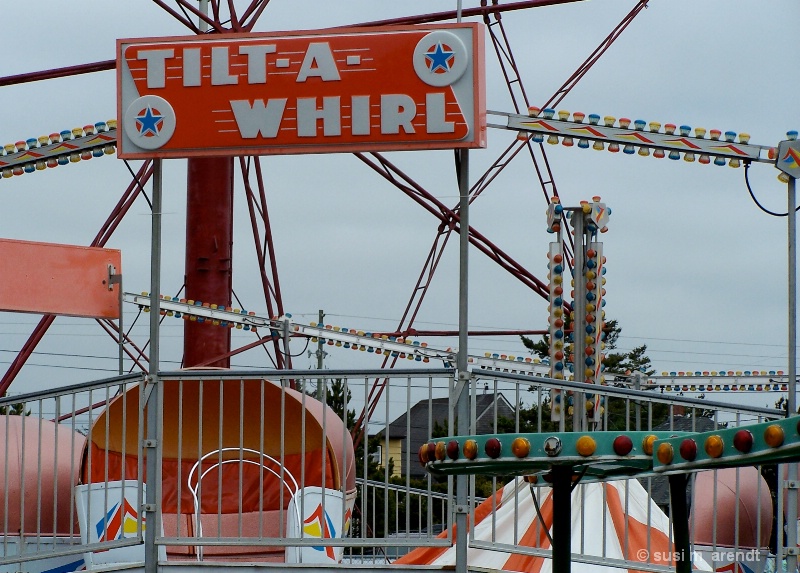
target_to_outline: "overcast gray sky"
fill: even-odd
[[[548,145],[547,154],[563,203],[570,206],[599,194],[613,211],[604,239],[607,262],[607,314],[624,328],[619,347],[624,350],[645,343],[656,370],[787,369],[787,219],[763,215],[748,196],[743,170]],[[800,7],[795,0],[653,0],[560,105],[558,109],[751,133],[751,143],[774,146],[800,125],[795,101],[800,84],[790,39],[796,36]],[[434,238],[438,222],[350,154],[268,157],[263,160],[285,307],[300,321],[309,322],[324,308],[329,323],[366,330],[390,330],[396,326]],[[174,19],[149,2],[46,1],[35,6],[17,2],[3,6],[5,22],[2,76],[113,59],[116,39],[187,34]],[[77,244],[89,243],[131,179],[122,160],[108,157],[0,181],[0,237]],[[528,96],[533,104],[544,103],[634,6],[633,0],[593,0],[502,15]],[[111,118],[116,114],[116,78],[111,71],[3,88],[0,92],[0,138],[3,144]],[[542,280],[546,277],[545,203],[531,162],[521,153],[475,203],[470,223]],[[59,318],[11,390],[17,392],[114,374],[116,347],[92,320]],[[547,303],[473,249],[470,264],[470,327],[486,329],[546,328]],[[310,29],[451,9],[457,2],[272,0],[259,22],[258,31]],[[177,292],[183,277],[185,222],[185,160],[165,161],[164,292]],[[145,201],[137,203],[107,246],[122,249],[126,291],[149,290],[149,211]],[[452,152],[389,153],[389,158],[447,205],[458,203]],[[417,328],[453,329],[457,323],[457,240],[452,240],[420,315]],[[234,289],[252,311],[264,312],[243,196],[237,189]],[[758,164],[750,170],[754,193],[771,211],[786,211],[786,189],[773,166]],[[0,314],[0,370],[5,370],[37,317],[5,313]],[[487,42],[487,108],[514,111],[492,49]],[[488,149],[470,152],[473,182],[514,138],[512,132],[490,129]],[[471,339],[471,352],[522,353],[518,339],[487,336]],[[333,350],[326,360],[329,367],[375,367],[375,355]],[[166,368],[180,360],[181,321],[171,320],[164,326]],[[268,365],[263,352],[253,351],[235,359],[237,365]],[[316,361],[301,355],[294,364],[302,369]],[[125,318],[129,325],[137,312],[129,307]],[[477,0],[464,0],[465,9],[480,4]],[[140,318],[140,338],[146,334],[146,322]],[[453,345],[453,341],[427,340],[431,344]]]

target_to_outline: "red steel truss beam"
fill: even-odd
[[[558,196],[558,192],[543,144],[538,146],[541,162],[537,159],[535,147],[529,141],[512,143],[477,181],[471,190],[470,203],[474,201],[490,183],[523,148],[527,148],[535,169],[544,197],[548,202],[550,196]],[[486,24],[515,108],[521,109],[513,86],[518,86],[526,110],[529,104],[526,93],[520,77],[514,56],[499,13],[495,13],[495,23],[489,22],[489,12],[483,15]],[[443,220],[433,246],[429,254],[400,324],[401,328],[415,300],[414,310],[408,323],[410,328],[421,305],[444,248],[454,227]],[[647,0],[640,0],[634,8],[590,56],[582,65],[548,101],[545,107],[556,104],[562,100],[628,25],[632,20],[647,5]],[[376,379],[370,391],[368,401],[353,430],[355,440],[360,441],[363,433],[359,429],[365,417],[371,415],[386,383]],[[569,258],[573,243],[571,237],[567,235],[568,243],[566,252]],[[500,36],[494,33],[495,26],[500,30]]]
[[[440,220],[444,225],[460,232],[458,213],[448,207],[411,179],[384,157],[377,153],[370,153],[371,159],[361,152],[353,154]],[[473,227],[468,230],[470,243],[508,271],[536,293],[546,299],[549,295],[549,287]]]
[[[152,160],[143,163],[134,179],[130,184],[90,245],[94,247],[101,247],[105,245],[143,188],[144,184],[149,180],[153,172]],[[0,396],[4,395],[55,319],[55,315],[44,315],[31,334],[24,345],[11,364],[0,382]]]
[[[412,328],[390,332],[382,332],[374,333],[375,335],[384,336],[406,337],[413,336],[436,337],[454,337],[458,336],[458,330],[419,330]],[[548,330],[509,329],[511,330],[469,330],[468,334],[471,336],[515,336],[538,335],[544,335],[548,333]]]
[[[481,0],[481,6],[477,8],[466,8],[461,11],[462,17],[483,16],[503,12],[571,3],[582,0],[531,0],[521,1],[500,5],[497,0],[493,0],[492,4],[488,7],[486,0]],[[449,11],[403,17],[393,19],[381,20],[356,24],[353,26],[383,26],[417,24],[428,23],[456,19],[458,11]]]
[[[164,1],[160,0],[153,0],[153,2],[186,27],[193,33],[200,35],[201,31],[197,23],[191,19],[187,11],[193,15],[199,20],[201,20],[218,32],[224,32],[225,30],[219,22],[212,16],[206,15],[191,3],[183,0],[177,0],[176,3],[183,11],[175,10]]]
[[[608,49],[639,13],[646,8],[649,0],[638,0],[637,4],[633,8],[602,42],[556,92],[541,108],[554,107],[559,104],[580,79],[584,77],[589,70]]]
[[[241,20],[246,31],[251,31],[261,14],[268,4],[270,0],[253,0],[250,5],[242,14]]]
[[[143,349],[138,348],[138,346],[123,333],[121,335],[125,341],[125,345],[123,345],[123,349],[135,365],[143,372],[148,372],[148,367],[141,363],[139,359],[149,360],[145,354]],[[114,321],[107,319],[97,319],[98,324],[119,344],[120,338],[120,333],[119,328]],[[130,348],[134,349],[136,353],[132,352]]]
[[[37,81],[97,72],[115,69],[116,63],[115,59],[104,61],[34,72],[2,77],[0,77],[0,87],[26,83]]]
[[[107,60],[97,62],[29,73],[0,77],[0,87],[49,79],[110,70],[115,68],[116,60]],[[529,0],[500,5],[495,2],[489,6],[482,0],[482,7],[463,9],[461,15],[465,17],[490,15],[509,11],[576,2],[582,0]],[[384,26],[427,23],[454,19],[457,15],[456,10],[361,23],[354,26]],[[200,20],[205,21],[215,31],[220,33],[232,31],[212,16],[204,15],[191,0],[176,0],[178,5]],[[250,31],[270,0],[254,0],[242,15],[241,24],[237,30]],[[181,13],[171,7],[163,0],[152,1],[194,33],[199,34],[200,30],[195,22],[189,18],[186,12]]]
[[[525,111],[527,111],[528,103],[528,98],[521,80],[515,58],[502,22],[501,14],[494,14],[494,21],[491,21],[490,15],[486,14],[483,18],[489,32],[490,38],[496,53],[499,64],[511,96],[514,107],[518,110],[520,109],[519,103],[513,88],[517,86],[521,94]],[[498,28],[500,33],[498,37],[493,28]]]
[[[245,189],[260,275],[267,309],[267,313],[270,317],[284,315],[284,310],[273,240],[260,157],[248,158],[240,157],[239,162]],[[281,352],[279,339],[273,339],[276,367],[281,369],[285,365],[291,368],[291,358],[285,350]],[[257,197],[250,183],[250,174],[251,162],[254,166],[258,192]],[[264,230],[263,241],[260,239],[262,225]],[[271,278],[266,273],[269,266]]]
[[[435,216],[441,221],[437,235],[400,324],[398,330],[401,330],[413,304],[414,309],[408,322],[408,329],[412,325],[442,254],[445,246],[453,230],[460,232],[459,217],[456,210],[449,208],[412,180],[384,157],[377,153],[370,154],[377,162],[373,161],[363,153],[354,154],[403,192]],[[545,299],[549,298],[549,288],[542,282],[476,230],[471,225],[468,230],[470,243],[520,280]],[[373,414],[388,379],[375,379],[369,392],[366,404],[351,430],[351,434],[356,448],[363,437],[366,420]],[[381,367],[393,367],[397,360],[395,356],[389,365],[389,357],[385,357]]]

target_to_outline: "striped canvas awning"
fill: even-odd
[[[669,519],[651,499],[636,479],[598,483],[578,484],[572,492],[572,554],[584,556],[573,560],[582,562],[579,569],[582,573],[618,573],[625,570],[622,561],[674,567],[673,548]],[[537,516],[529,483],[518,477],[477,507],[474,513],[474,539],[483,543],[494,542],[498,549],[468,548],[468,567],[531,573],[552,573],[551,559],[512,551],[514,547],[551,549],[546,531],[552,531],[553,505],[551,487],[533,487],[540,506],[542,520]],[[399,564],[443,566],[455,566],[455,547],[421,547],[393,562]],[[694,569],[712,571],[707,563],[695,555]],[[629,565],[628,572],[633,573],[639,570]]]

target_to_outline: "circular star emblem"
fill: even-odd
[[[469,63],[469,55],[463,42],[457,35],[449,31],[438,30],[425,35],[418,43],[414,50],[413,61],[414,70],[419,78],[428,85],[442,87],[455,83],[465,72]]]
[[[136,127],[139,134],[144,137],[157,137],[163,128],[164,124],[164,119],[160,112],[157,108],[151,106],[147,106],[136,115]]]
[[[426,65],[431,73],[441,74],[449,72],[455,60],[454,53],[448,45],[438,41],[425,55]]]
[[[174,133],[176,125],[175,113],[171,105],[163,98],[151,95],[145,95],[132,102],[125,113],[123,119],[123,128],[125,134],[135,146],[148,150],[158,149],[168,142]]]

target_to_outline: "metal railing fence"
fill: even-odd
[[[3,564],[19,564],[36,559],[90,559],[108,550],[136,549],[135,562],[144,559],[142,506],[146,463],[160,464],[162,480],[154,485],[159,503],[154,524],[160,561],[228,562],[237,560],[306,562],[316,552],[341,563],[388,563],[418,547],[450,547],[453,541],[454,480],[429,475],[417,461],[417,450],[431,439],[455,434],[451,392],[457,374],[450,368],[395,370],[255,371],[184,371],[159,373],[159,422],[157,445],[145,440],[147,389],[143,375],[124,376],[0,400],[0,430],[7,455],[0,466]],[[572,430],[575,418],[569,401],[594,405],[587,413],[588,430],[652,430],[697,431],[742,425],[783,416],[779,410],[607,386],[597,386],[510,373],[474,371],[470,381],[471,433],[541,433]],[[636,524],[627,517],[619,522],[596,514],[615,504],[626,517],[636,510],[643,525],[671,537],[670,498],[662,477],[575,488],[578,512],[572,546],[574,562],[664,572],[671,569],[654,558],[642,562],[633,555]],[[550,489],[514,479],[512,466],[507,478],[470,477],[470,508],[489,507],[483,522],[470,530],[469,547],[496,555],[500,570],[504,559],[550,557],[551,551],[542,515]],[[711,489],[711,506],[733,505],[733,543],[725,544],[726,526],[714,513],[707,546],[713,550],[748,551],[740,519],[751,476],[745,468],[733,471],[732,481]],[[768,527],[774,539],[760,552],[774,551],[783,523],[783,499],[775,488],[780,472],[767,466],[757,470],[772,481],[756,483],[755,496],[769,496],[776,517],[768,524],[762,517],[763,505],[756,505],[753,536],[764,540]],[[78,524],[78,513],[103,517],[84,522],[99,532],[90,539]],[[552,415],[556,395],[562,406],[560,417]],[[364,433],[353,427],[362,409]],[[691,507],[701,503],[692,487]],[[692,512],[692,531],[701,526]]]
[[[157,542],[167,546],[168,557],[207,560],[229,558],[232,552],[252,560],[308,559],[309,548],[337,559],[380,554],[390,559],[414,546],[451,544],[451,539],[436,537],[451,526],[448,510],[449,480],[438,482],[426,474],[409,451],[411,435],[431,435],[439,421],[433,415],[434,406],[447,405],[454,372],[449,369],[417,369],[411,370],[337,371],[183,372],[162,373],[162,481],[159,494],[164,532]],[[364,434],[353,428],[356,416],[370,401],[377,383],[383,390],[376,409],[368,411],[363,423]],[[427,402],[431,406],[422,418],[407,415]],[[312,394],[324,390],[319,402]]]
[[[593,407],[586,412],[587,435],[596,430],[624,432],[656,430],[697,432],[744,425],[784,417],[785,412],[769,407],[750,406],[649,391],[634,390],[626,386],[602,386],[510,373],[478,371],[473,373],[473,417],[475,397],[484,392],[504,395],[517,406],[513,417],[494,416],[494,433],[539,433],[572,431],[581,412],[574,412],[573,404],[587,403]],[[783,531],[783,499],[779,494],[777,469],[756,467],[758,473],[772,478],[771,482],[755,480],[748,468],[702,472],[691,477],[689,506],[713,507],[713,515],[698,516],[698,512],[690,512],[690,529],[699,536],[703,528],[708,534],[702,552],[693,545],[693,552],[704,557],[715,570],[721,566],[721,560],[733,554],[749,560],[763,560],[776,549],[776,531]],[[634,555],[632,506],[647,501],[638,519],[654,533],[660,526],[672,541],[671,501],[665,476],[616,481],[616,492],[611,489],[611,483],[579,485],[573,491],[573,507],[578,506],[578,523],[572,535],[573,562],[647,571],[674,571],[671,561],[648,542],[640,555]],[[527,507],[533,503],[541,505],[550,493],[550,488],[540,480],[536,485],[518,481],[507,483],[513,492],[513,529],[508,529],[493,521],[489,532],[480,537],[470,532],[470,547],[520,556],[551,557],[550,541],[543,531],[540,515],[529,516]],[[609,509],[621,503],[621,511],[630,516],[619,523],[588,507]],[[696,479],[713,483],[710,500],[697,500]],[[723,522],[718,510],[722,504],[733,506],[732,523]],[[770,507],[757,503],[747,506],[743,495],[771,501]],[[752,547],[739,542],[747,539],[771,539],[770,543]],[[744,516],[754,522],[755,531],[743,531]],[[601,503],[593,505],[586,500],[600,491]],[[504,480],[492,477],[492,490],[502,487]],[[559,415],[552,415],[556,399],[562,407]],[[765,513],[774,514],[774,518],[767,521]],[[755,515],[745,516],[751,509]]]
[[[127,440],[124,428],[129,415],[141,420],[138,396],[142,375],[127,375],[53,390],[0,398],[0,433],[4,455],[0,467],[0,481],[3,493],[0,509],[2,528],[0,564],[17,564],[17,569],[24,570],[24,563],[45,558],[52,567],[70,565],[81,566],[84,555],[93,551],[124,548],[142,543],[143,522],[139,508],[142,502],[142,472],[131,472],[133,479],[124,480],[113,490],[105,487],[116,465],[124,471],[142,467],[141,434]],[[114,427],[113,422],[102,414],[116,399],[122,407],[121,426]],[[122,430],[123,441],[117,458],[108,457],[110,437],[117,430]],[[91,483],[103,485],[99,492],[93,493]],[[134,390],[135,402],[130,402],[129,390]],[[121,502],[126,499],[135,501],[128,506]]]

